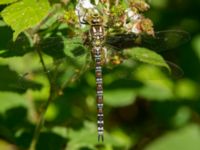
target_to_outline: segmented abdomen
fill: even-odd
[[[101,57],[102,47],[93,47],[92,52],[93,50],[93,56],[95,61],[95,65],[96,81],[96,93],[97,109],[97,117],[98,133],[98,141],[102,140],[103,142],[103,134],[104,130],[103,125],[104,125],[103,116],[103,87],[102,70],[102,66]]]

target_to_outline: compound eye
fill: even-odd
[[[97,22],[94,18],[92,21],[93,25],[94,24]]]

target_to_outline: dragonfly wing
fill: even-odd
[[[117,48],[122,50],[126,48],[130,48],[131,47],[136,46],[135,41],[137,39],[137,35],[132,33],[128,34],[118,34],[111,36],[107,36],[106,39],[105,43],[108,45],[110,45]]]
[[[168,50],[173,49],[185,43],[190,40],[190,36],[188,32],[183,31],[179,30],[165,30],[167,31],[163,31],[155,32],[155,36],[144,34],[137,35],[133,33],[123,34],[117,34],[112,36],[108,36],[106,39],[106,44],[113,45],[111,46],[117,47],[122,50],[128,48],[130,48],[136,46],[140,46],[148,48],[157,52],[160,52]]]
[[[142,35],[141,41],[141,45],[148,48],[153,50],[157,52],[163,52],[161,51],[171,50],[178,47],[187,42],[190,40],[190,36],[188,32],[183,31],[179,30],[165,30],[167,31],[163,31],[155,32],[155,36],[153,37],[149,35]]]
[[[170,71],[171,71],[169,75],[170,75],[170,77],[177,79],[178,79],[184,76],[184,72],[182,68],[176,64],[170,61],[165,60],[169,67],[170,67]]]

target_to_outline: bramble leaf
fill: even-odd
[[[27,29],[32,27],[36,25],[46,16],[50,9],[50,6],[48,1],[46,0],[37,0],[39,1],[32,0],[34,1],[22,0],[24,1],[17,2],[13,4],[10,5],[3,10],[1,14],[4,20],[7,24],[11,26],[11,28],[15,31],[13,36],[13,40],[15,40],[20,33]]]
[[[8,110],[16,107],[21,107],[28,108],[28,103],[25,99],[24,97],[19,94],[11,92],[0,92],[0,99],[1,97],[0,105],[1,105],[0,109],[0,113],[4,113]]]
[[[162,56],[153,51],[146,48],[136,47],[137,48],[127,49],[126,52],[127,54],[134,59],[138,61],[154,65],[167,68],[170,73],[170,68]]]
[[[0,87],[0,91],[13,91],[18,93],[22,93],[26,92],[27,88],[35,89],[35,90],[37,89],[41,89],[41,85],[38,83],[26,80],[27,79],[20,78],[20,76],[15,71],[11,70],[10,69],[9,67],[4,65],[0,65],[0,69],[2,73],[0,75],[1,82]],[[23,88],[22,86],[23,83]],[[25,86],[26,88],[24,88]]]
[[[2,4],[7,4],[12,3],[18,1],[16,0],[1,0],[0,2],[0,6]]]
[[[116,107],[121,107],[129,105],[135,101],[136,99],[136,94],[134,90],[132,89],[118,89],[116,90],[109,90],[105,91],[104,95],[105,99],[105,103],[111,106]]]
[[[199,127],[196,125],[194,123],[183,128],[178,130],[172,131],[164,135],[158,139],[154,141],[145,148],[145,150],[169,150],[167,149],[174,150],[180,149],[183,150],[187,150],[191,148],[193,149],[191,150],[198,150],[200,147],[200,145],[198,141],[199,137]]]

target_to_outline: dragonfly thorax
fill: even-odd
[[[92,26],[90,31],[92,43],[93,46],[99,46],[103,44],[104,40],[104,30],[103,26]]]
[[[105,33],[104,29],[104,25],[103,27],[102,22],[97,22],[99,21],[98,16],[97,18],[93,18],[95,19],[91,22],[95,22],[98,24],[92,24],[90,30],[90,34],[93,47],[94,46],[99,46],[103,44],[104,40]]]

